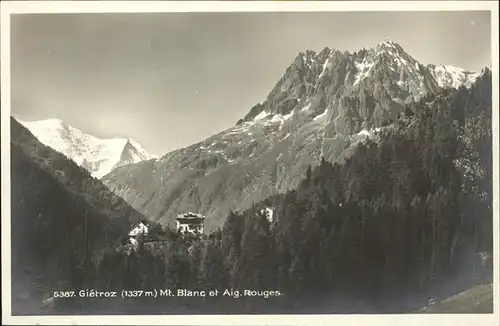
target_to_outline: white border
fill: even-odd
[[[2,255],[2,323],[11,325],[24,324],[92,324],[111,325],[115,324],[156,325],[174,324],[179,325],[329,325],[336,323],[343,325],[403,325],[408,326],[425,324],[448,325],[500,325],[499,284],[499,217],[498,184],[499,117],[498,106],[499,102],[498,47],[498,5],[496,1],[337,1],[333,2],[295,1],[280,2],[272,1],[171,1],[165,2],[153,1],[1,1],[1,42],[1,151]],[[492,12],[491,27],[492,49],[493,105],[493,186],[494,198],[493,202],[494,254],[494,314],[417,314],[395,315],[218,315],[128,316],[33,316],[25,317],[11,316],[10,257],[10,112],[10,15],[26,13],[91,13],[106,12],[110,13],[155,12],[228,12],[245,11],[250,12],[273,11],[458,11],[485,10]]]

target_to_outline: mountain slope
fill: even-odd
[[[42,300],[51,295],[53,291],[83,288],[90,286],[95,273],[95,268],[105,249],[112,245],[127,232],[128,226],[144,217],[132,208],[122,199],[111,192],[98,180],[92,178],[86,170],[78,166],[63,155],[42,144],[25,128],[15,120],[11,118],[11,163],[12,273],[12,314],[44,314]]]
[[[207,230],[218,227],[231,209],[240,210],[250,207],[254,202],[296,187],[304,174],[308,165],[317,165],[322,157],[331,162],[342,160],[352,152],[352,148],[361,140],[367,137],[378,137],[376,132],[405,112],[405,104],[429,97],[441,91],[430,70],[405,52],[399,44],[386,40],[370,49],[365,49],[352,53],[326,48],[318,53],[311,51],[299,54],[269,94],[265,102],[256,105],[234,126],[199,143],[167,154],[160,159],[118,168],[103,178],[105,184],[137,209],[152,219],[167,223],[181,211],[197,211],[207,216],[206,223]]]
[[[487,285],[479,285],[457,294],[439,302],[434,305],[423,308],[418,312],[431,313],[437,313],[441,314],[448,313],[493,313],[493,284],[489,284]]]
[[[100,178],[118,166],[135,163],[155,158],[141,147],[138,143],[131,139],[100,139],[71,126],[57,119],[49,119],[47,120],[27,122],[19,121],[28,129],[44,144],[62,153],[79,165],[90,171],[94,177]]]

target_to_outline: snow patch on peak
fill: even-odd
[[[356,62],[355,65],[358,71],[355,76],[355,80],[353,84],[354,85],[358,84],[361,81],[365,78],[369,76],[369,74],[374,65],[374,62],[367,62],[367,60],[363,60],[362,62]]]
[[[379,47],[397,47],[400,45],[394,41],[387,39],[378,44]]]
[[[403,48],[396,42],[391,40],[386,40],[382,42],[381,42],[371,49],[373,53],[374,52],[380,53],[383,52],[400,52],[404,52]]]
[[[282,117],[283,120],[287,120],[291,118],[295,113],[295,110],[294,110],[289,113],[283,116]]]
[[[270,114],[269,112],[264,111],[260,112],[257,116],[254,116],[256,117],[252,120],[255,121],[261,120],[269,116]]]
[[[327,113],[328,115],[328,110],[327,108],[324,112],[316,116],[313,120],[315,121],[323,118],[326,117]]]
[[[368,130],[364,129],[357,133],[358,136],[370,136],[371,133]]]
[[[362,142],[368,139],[373,139],[381,130],[381,128],[372,128],[370,129],[364,129],[359,132],[358,133],[351,136],[351,140],[352,139],[354,143]]]
[[[304,106],[301,110],[301,112],[304,112],[309,110],[311,103],[308,103],[308,104]]]
[[[294,110],[289,113],[285,115],[277,114],[273,115],[270,121],[271,122],[275,123],[276,122],[285,123],[283,122],[289,119],[294,115],[295,111],[296,110]]]
[[[322,67],[322,70],[319,76],[318,75],[318,80],[320,80],[322,78],[326,71],[330,63],[330,60],[334,52],[333,50],[330,50],[328,57],[325,60]]]
[[[263,111],[256,116],[252,122],[253,123],[268,125],[267,124],[279,123],[283,124],[286,120],[288,120],[294,116],[295,112],[295,110],[293,110],[287,114],[284,115],[280,114],[272,114],[268,112]]]
[[[436,66],[435,70],[437,71],[444,72],[448,72],[453,74],[458,75],[465,73],[465,70],[459,67],[458,67],[451,65],[439,65],[441,66]]]

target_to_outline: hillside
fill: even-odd
[[[30,314],[49,313],[53,310],[44,310],[42,300],[49,298],[54,290],[76,289],[91,285],[95,278],[96,268],[105,250],[116,243],[128,230],[130,224],[144,217],[111,192],[99,180],[93,179],[86,170],[78,166],[63,155],[42,144],[25,128],[11,117],[11,171],[12,275],[12,314]]]
[[[479,313],[493,313],[493,284],[486,285],[480,285],[436,303],[436,304],[422,309],[418,312],[433,313],[468,313],[472,312]]]

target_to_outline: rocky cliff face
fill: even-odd
[[[327,48],[318,53],[311,51],[299,54],[269,95],[265,102],[254,107],[241,122],[269,116],[287,116],[292,113],[307,112],[308,116],[316,117],[321,114],[325,114],[333,132],[339,134],[353,134],[363,129],[380,126],[385,119],[393,118],[404,109],[402,104],[419,99],[424,96],[438,91],[439,87],[428,68],[419,63],[403,50],[399,44],[387,40],[370,49],[364,49],[353,54]]]
[[[304,175],[308,165],[316,165],[323,158],[329,161],[338,161],[347,156],[356,143],[366,137],[377,137],[377,131],[404,111],[405,104],[436,93],[441,89],[429,68],[421,64],[403,50],[399,44],[389,41],[385,41],[370,49],[365,49],[352,53],[326,48],[318,53],[311,51],[299,54],[269,94],[265,101],[256,105],[232,127],[201,142],[167,154],[156,161],[149,161],[117,168],[102,179],[104,183],[133,206],[151,219],[167,224],[180,212],[195,211],[207,215],[206,226],[207,231],[221,225],[230,210],[241,210],[271,195],[295,188]]]

